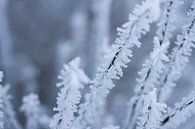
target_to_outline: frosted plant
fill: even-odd
[[[140,104],[140,100],[142,97],[142,95],[147,93],[157,85],[159,81],[159,79],[161,75],[165,69],[165,64],[169,59],[167,56],[167,50],[170,44],[169,40],[172,36],[171,34],[174,30],[175,17],[175,11],[178,6],[181,2],[182,1],[176,0],[167,0],[165,4],[164,10],[162,11],[162,15],[159,22],[156,36],[154,38],[154,46],[153,50],[150,55],[149,59],[147,59],[143,65],[143,67],[139,73],[139,77],[137,80],[137,84],[135,87],[135,95],[134,97],[130,99],[129,106],[128,114],[124,125],[124,128],[132,128],[135,124],[138,111],[142,105]]]
[[[68,65],[64,65],[64,69],[62,70],[60,75],[59,78],[62,81],[56,85],[61,88],[57,98],[57,107],[53,110],[57,112],[53,117],[53,119],[51,122],[50,127],[53,129],[71,129],[74,125],[76,123],[75,120],[75,115],[73,114],[77,113],[78,109],[78,104],[80,103],[81,95],[80,91],[83,87],[83,85],[89,82],[89,78],[85,75],[84,71],[80,68],[80,58],[75,58],[75,59],[71,61]]]
[[[143,108],[141,110],[140,117],[139,115],[136,129],[159,129],[160,127],[161,122],[163,119],[163,114],[166,113],[167,109],[167,108],[166,104],[161,103],[157,102],[157,98],[156,89],[153,90],[143,97]]]
[[[93,17],[92,22],[90,41],[91,43],[89,50],[90,54],[90,61],[91,59],[90,65],[91,69],[90,70],[91,76],[94,77],[95,73],[96,72],[98,67],[105,61],[104,55],[109,52],[111,48],[109,44],[110,29],[111,23],[110,19],[111,13],[110,14],[111,10],[112,1],[114,0],[92,0],[92,6],[91,8]],[[102,107],[99,109],[101,109],[96,116],[96,128],[102,128],[99,126],[105,122],[105,120],[100,118],[105,118],[107,114],[106,114],[104,109],[105,104],[102,104]],[[100,120],[102,121],[99,121]]]
[[[21,128],[17,120],[16,121],[15,113],[13,109],[12,105],[10,101],[11,97],[12,96],[8,94],[9,89],[10,89],[9,85],[3,86],[0,83],[0,99],[1,97],[0,101],[2,102],[0,102],[2,105],[0,107],[0,111],[4,112],[3,113],[3,117],[2,118],[0,114],[1,119],[0,117],[1,121],[0,119],[1,122],[3,119],[4,124],[4,128],[9,129],[21,129]],[[0,71],[0,82],[2,82],[3,74],[4,73]]]
[[[10,86],[8,85],[4,86],[1,90],[1,91],[3,95],[4,110],[3,108],[4,112],[5,116],[4,114],[5,128],[7,129],[21,129],[21,127],[17,120],[15,115],[15,111],[14,110],[11,102],[12,96],[8,94],[9,90],[10,90]]]
[[[123,74],[122,69],[123,67],[127,67],[127,63],[129,63],[132,56],[132,51],[131,49],[135,46],[140,47],[141,43],[139,40],[142,34],[146,34],[150,29],[150,23],[156,21],[159,17],[160,10],[159,5],[160,4],[159,0],[144,0],[141,5],[137,5],[134,11],[129,16],[129,21],[126,23],[120,28],[118,28],[118,37],[115,42],[115,43],[112,47],[112,51],[107,55],[107,59],[101,67],[99,68],[95,78],[92,82],[91,86],[90,87],[90,93],[87,94],[85,98],[85,103],[81,105],[80,116],[83,118],[80,118],[84,124],[83,127],[86,128],[85,126],[92,125],[94,124],[95,115],[96,115],[99,105],[101,108],[102,102],[107,96],[109,92],[115,85],[114,85],[112,80],[115,79],[120,79],[120,78]]]
[[[27,119],[26,129],[39,129],[45,127],[47,127],[49,123],[48,122],[49,120],[47,116],[43,114],[42,108],[40,103],[38,95],[32,93],[28,95],[23,97],[23,103],[20,109],[20,110],[24,112]]]
[[[182,34],[177,36],[177,39],[176,46],[173,50],[172,54],[170,58],[171,58],[167,67],[165,73],[163,73],[164,77],[163,75],[160,85],[160,87],[159,100],[162,101],[162,102],[167,100],[172,92],[173,89],[176,85],[176,81],[180,78],[182,70],[184,69],[188,62],[190,56],[192,52],[192,48],[194,48],[195,47],[194,43],[195,39],[195,31],[194,33],[195,25],[195,2],[194,2],[189,11],[188,14],[187,24],[184,26]]]
[[[179,103],[175,104],[175,105],[174,109],[170,110],[168,114],[164,119],[162,122],[162,125],[161,125],[163,129],[169,129],[167,128],[171,129],[176,128],[181,124],[187,120],[188,118],[194,114],[195,114],[195,93],[194,91],[186,97],[184,97],[182,101]]]
[[[120,127],[118,126],[109,125],[109,126],[102,128],[103,129],[120,129]]]

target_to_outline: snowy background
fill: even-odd
[[[81,64],[87,74],[90,78],[94,77],[97,66],[99,66],[104,53],[109,50],[109,46],[114,43],[116,36],[116,28],[120,26],[127,21],[128,15],[132,10],[136,3],[140,3],[140,0],[108,0],[108,5],[100,5],[99,7],[91,0],[15,0],[0,0],[0,70],[5,71],[6,82],[11,83],[11,91],[13,98],[14,107],[17,112],[17,116],[24,125],[24,115],[19,111],[22,101],[22,97],[27,94],[33,92],[37,93],[40,97],[40,101],[44,104],[51,117],[52,113],[52,108],[56,105],[57,87],[56,89],[57,76],[64,63],[66,63],[75,57],[80,55],[82,62]],[[126,112],[126,103],[133,94],[134,87],[136,83],[137,71],[140,70],[144,60],[148,57],[153,45],[153,39],[156,29],[156,25],[152,25],[152,30],[142,38],[143,46],[134,52],[134,56],[131,63],[128,68],[124,69],[124,75],[120,80],[115,82],[116,86],[111,92],[108,97],[107,111],[115,115],[119,122],[122,120]],[[193,54],[188,65],[184,71],[182,77],[179,81],[176,89],[170,99],[168,105],[172,106],[190,91],[195,84],[195,52]],[[178,15],[177,31],[175,34],[179,33],[181,30],[180,26],[184,24],[186,18],[185,14],[193,0],[186,0],[184,5],[179,8]],[[176,37],[174,36],[171,41],[174,43]],[[103,51],[97,51],[97,47],[101,50]],[[103,40],[99,38],[103,36]],[[190,126],[188,122],[186,125]]]

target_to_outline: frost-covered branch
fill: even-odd
[[[139,40],[142,34],[146,34],[150,29],[150,23],[156,21],[159,17],[160,10],[159,5],[160,4],[159,0],[145,0],[141,5],[137,5],[134,11],[129,16],[129,21],[126,23],[120,28],[118,28],[118,37],[115,42],[115,43],[112,47],[112,52],[110,52],[107,56],[107,58],[103,65],[99,68],[98,72],[90,87],[90,93],[87,94],[85,99],[86,99],[85,103],[81,105],[80,115],[83,123],[83,127],[85,128],[85,126],[94,124],[93,118],[95,118],[95,114],[97,113],[98,107],[102,104],[102,100],[104,100],[107,96],[109,92],[115,85],[114,85],[112,80],[115,79],[119,79],[123,75],[122,68],[127,67],[127,62],[128,64],[131,60],[132,54],[132,50],[131,49],[136,46],[140,47],[141,43]]]
[[[90,66],[91,76],[94,77],[96,73],[97,69],[105,60],[104,55],[108,53],[110,51],[111,47],[109,44],[110,31],[111,23],[110,19],[111,17],[111,9],[112,1],[114,0],[92,0],[92,6],[91,8],[93,17],[92,21],[91,25],[92,23],[90,38],[90,46],[89,50],[90,56]],[[103,102],[101,109],[101,111],[98,111],[98,114],[96,114],[96,128],[101,128],[101,125],[104,125],[105,119],[100,119],[103,117],[105,118],[107,114],[106,112],[105,114],[105,102]]]
[[[143,65],[143,67],[139,73],[139,77],[137,80],[137,84],[135,87],[135,95],[134,97],[130,99],[129,106],[128,114],[124,125],[124,128],[131,128],[136,125],[135,124],[138,111],[140,108],[141,104],[139,104],[142,97],[142,95],[147,93],[157,85],[160,77],[166,66],[163,64],[169,60],[167,56],[167,50],[170,44],[169,40],[172,36],[172,32],[174,31],[175,15],[175,11],[178,6],[181,2],[182,1],[174,0],[167,0],[158,25],[158,28],[156,36],[154,38],[154,46],[153,50],[150,55],[149,59],[147,59]]]
[[[54,129],[70,129],[74,126],[78,126],[73,124],[75,124],[75,117],[74,113],[77,113],[78,109],[78,104],[80,103],[81,95],[80,90],[84,87],[83,84],[85,84],[89,82],[89,80],[87,76],[86,76],[84,72],[80,67],[80,58],[75,58],[75,59],[71,61],[68,65],[64,65],[64,69],[61,72],[61,76],[60,74],[59,79],[62,81],[56,85],[61,88],[60,92],[58,93],[57,102],[57,107],[53,110],[57,112],[53,117],[53,119],[50,125],[51,128]]]
[[[18,122],[15,115],[15,112],[10,101],[10,100],[12,97],[12,96],[8,94],[9,89],[10,89],[9,85],[3,86],[0,84],[0,94],[3,107],[2,108],[1,106],[2,110],[0,109],[2,111],[3,111],[4,116],[3,114],[3,116],[4,128],[9,129],[21,129],[21,127]],[[0,70],[0,82],[2,82],[3,74]]]
[[[141,113],[139,117],[138,116],[137,128],[135,129],[158,129],[160,126],[161,122],[163,119],[163,114],[166,113],[167,109],[167,108],[166,104],[160,103],[157,102],[157,98],[156,89],[153,90],[146,95],[144,96],[143,101],[143,108],[141,109]]]
[[[7,85],[5,86],[4,86],[1,92],[3,93],[3,98],[4,108],[4,112],[5,116],[4,114],[5,128],[8,129],[21,129],[21,127],[16,118],[14,109],[13,108],[12,103],[10,101],[12,98],[12,96],[8,94],[9,89],[10,91],[10,87],[11,86]]]
[[[188,15],[187,24],[184,26],[182,34],[177,36],[177,38],[176,47],[174,48],[170,58],[169,64],[167,65],[165,73],[163,73],[163,76],[159,86],[160,86],[159,95],[159,101],[163,101],[162,102],[167,100],[172,92],[172,91],[176,85],[176,83],[180,77],[181,75],[182,70],[184,69],[188,62],[189,58],[190,55],[191,57],[192,50],[195,46],[194,42],[195,40],[195,30],[194,32],[195,26],[195,2],[194,2],[189,11],[187,15]]]
[[[192,114],[195,114],[195,93],[194,91],[186,97],[184,98],[183,99],[180,103],[175,104],[175,108],[171,110],[168,114],[164,119],[161,124],[161,125],[163,129],[165,128],[169,128],[171,129],[176,128],[181,124],[187,120]]]
[[[28,95],[23,97],[23,103],[20,109],[20,110],[24,112],[27,119],[26,129],[38,129],[47,127],[48,129],[49,119],[43,112],[43,109],[40,103],[38,95],[32,93]]]

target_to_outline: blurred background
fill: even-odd
[[[45,105],[50,115],[52,115],[52,108],[57,105],[55,102],[58,90],[55,85],[58,81],[57,76],[64,63],[66,63],[75,57],[80,56],[82,60],[82,66],[89,77],[93,79],[97,68],[101,63],[103,59],[103,55],[107,52],[115,40],[117,35],[116,28],[120,26],[128,20],[128,15],[136,4],[141,2],[141,0],[57,0],[0,0],[0,70],[3,70],[5,74],[5,82],[11,83],[11,93],[13,97],[12,101],[17,114],[18,118],[22,118],[22,114],[19,110],[23,96],[33,92],[39,95],[41,103]],[[118,111],[126,111],[126,103],[133,94],[135,84],[136,84],[137,71],[140,70],[144,61],[149,55],[153,46],[153,37],[156,31],[156,24],[153,24],[150,32],[142,38],[143,47],[134,50],[134,56],[128,68],[124,69],[124,77],[115,82],[116,86],[111,92],[108,98],[107,110],[109,113],[114,115],[119,122],[123,119],[125,112],[118,113]],[[195,83],[195,69],[194,67],[195,63],[194,52],[191,59],[182,76],[175,91],[172,95],[168,104],[171,106],[178,101],[190,91]],[[177,29],[171,41],[173,45],[177,34],[181,32],[181,27],[186,21],[186,13],[193,0],[186,0],[184,4],[178,9],[178,23],[176,23]]]

